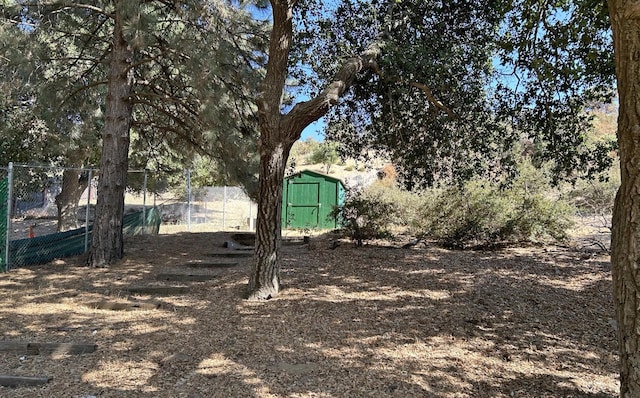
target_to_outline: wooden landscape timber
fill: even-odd
[[[229,268],[237,266],[239,264],[236,262],[190,262],[185,264],[185,266],[198,269],[217,268]]]
[[[10,353],[20,355],[62,354],[77,355],[96,352],[97,346],[98,345],[90,343],[48,343],[28,342],[6,341],[0,341],[0,353]]]
[[[154,310],[162,308],[162,303],[132,302],[120,302],[108,301],[104,301],[96,302],[86,304],[87,307],[99,310],[122,311]]]
[[[43,376],[39,377],[20,376],[10,375],[0,375],[0,386],[13,388],[22,387],[29,387],[45,385],[51,381],[52,377]]]
[[[145,295],[155,295],[166,296],[181,295],[188,294],[193,288],[186,286],[131,286],[126,289],[130,294]]]
[[[209,281],[216,278],[218,275],[208,274],[195,274],[173,273],[161,273],[157,275],[157,280],[167,281],[188,282],[202,282]]]
[[[213,257],[218,257],[237,258],[241,258],[245,257],[248,258],[253,256],[253,252],[251,251],[247,251],[243,250],[241,251],[237,251],[217,252],[207,253],[206,256]]]

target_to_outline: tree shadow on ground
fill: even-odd
[[[601,258],[582,258],[580,253],[546,251],[456,252],[430,247],[418,249],[361,248],[295,247],[283,250],[282,273],[287,287],[279,297],[263,304],[243,301],[249,260],[220,274],[214,281],[193,284],[190,293],[174,297],[125,296],[123,288],[132,283],[160,284],[153,275],[207,255],[226,237],[213,234],[179,234],[132,241],[124,264],[109,269],[97,271],[45,266],[12,277],[8,284],[24,287],[23,294],[0,287],[7,300],[0,308],[5,339],[66,341],[70,339],[95,341],[100,348],[96,353],[75,357],[18,359],[0,355],[0,372],[52,372],[55,380],[43,389],[0,389],[0,396],[55,396],[61,392],[114,397],[446,397],[615,397],[616,345],[610,322],[612,311],[608,262]],[[75,303],[101,298],[163,303],[159,310],[122,313],[62,306],[69,300]]]

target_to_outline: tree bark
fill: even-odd
[[[614,48],[619,99],[618,136],[621,178],[621,185],[616,196],[612,224],[612,252],[611,256],[620,358],[620,396],[624,398],[640,397],[640,319],[638,315],[640,308],[640,111],[640,94],[637,90],[640,84],[640,12],[636,2],[611,0],[608,3],[614,39]]]
[[[67,169],[63,171],[62,188],[61,192],[56,196],[55,200],[58,212],[57,215],[57,228],[58,232],[62,232],[78,228],[78,217],[79,201],[84,191],[88,185],[88,178],[87,173],[77,169]]]
[[[249,300],[265,300],[276,296],[280,290],[280,275],[279,256],[281,241],[282,197],[283,193],[282,188],[287,160],[293,142],[288,143],[278,143],[273,147],[263,147],[261,153],[259,187],[259,202],[257,218],[255,257],[249,281]]]
[[[95,217],[89,265],[96,267],[105,267],[120,260],[123,255],[123,236],[124,196],[128,166],[128,155],[132,117],[132,103],[130,98],[133,85],[133,62],[134,50],[124,37],[122,16],[118,11],[123,2],[116,2],[114,33],[109,68],[108,89],[106,101],[105,122],[100,170]]]
[[[363,54],[347,59],[334,78],[320,94],[311,100],[296,104],[288,114],[281,114],[281,101],[287,75],[287,66],[293,33],[292,18],[296,0],[271,0],[273,15],[273,25],[269,45],[269,57],[266,74],[257,101],[260,132],[260,180],[257,222],[257,231],[253,264],[248,285],[248,299],[253,300],[265,300],[275,297],[280,289],[280,273],[279,254],[281,237],[282,189],[287,160],[293,143],[299,139],[304,128],[324,115],[338,100],[354,82],[357,74],[366,69],[376,70],[375,60],[380,53],[380,46],[375,42]]]

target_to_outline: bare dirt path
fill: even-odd
[[[0,276],[0,328],[4,341],[97,344],[96,352],[85,354],[46,353],[38,355],[0,352],[0,374],[53,377],[50,382],[40,387],[0,388],[1,397],[486,397],[616,397],[618,386],[609,257],[554,247],[508,249],[492,252],[450,251],[428,245],[405,249],[386,247],[387,243],[357,248],[345,242],[333,250],[323,238],[313,238],[310,245],[285,247],[282,274],[286,286],[280,297],[263,304],[243,301],[250,257],[233,258],[237,266],[214,266],[230,260],[213,256],[230,236],[223,233],[182,234],[135,237],[127,241],[125,262],[111,268],[97,270],[80,267],[80,258],[11,271]],[[173,294],[131,294],[130,287],[181,287]],[[189,277],[174,281],[158,278],[158,274],[215,275],[213,279]]]

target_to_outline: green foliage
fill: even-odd
[[[1,10],[0,29],[0,52],[4,60],[0,63],[0,134],[2,138],[0,142],[0,165],[5,166],[10,162],[19,163],[47,163],[59,156],[63,149],[60,145],[60,141],[40,115],[35,111],[34,100],[37,91],[34,86],[34,81],[43,76],[28,68],[21,67],[29,53],[21,46],[26,34],[15,25],[5,14],[9,8]]]
[[[523,142],[531,143],[530,149],[537,164],[550,163],[554,181],[595,175],[611,166],[610,142],[587,143],[585,134],[593,123],[587,111],[594,101],[609,102],[614,91],[612,45],[607,23],[606,2],[578,1],[539,2],[527,0],[511,2],[465,0],[460,2],[409,0],[398,2],[344,0],[331,7],[300,10],[296,41],[302,48],[295,61],[309,60],[315,74],[306,79],[311,94],[319,92],[339,68],[344,58],[359,54],[374,42],[384,49],[374,72],[363,74],[328,116],[327,138],[341,142],[341,155],[352,157],[365,156],[375,150],[388,155],[397,167],[399,176],[407,187],[416,188],[462,182],[476,177],[510,178],[515,175],[517,153],[511,150]]]
[[[335,208],[330,215],[330,217],[337,217],[344,231],[354,239],[361,245],[363,239],[379,238],[390,236],[391,233],[389,229],[395,222],[395,212],[396,206],[388,196],[383,191],[367,190],[363,191],[353,190],[349,190],[344,205]]]
[[[533,168],[531,164],[520,165],[520,173],[510,188],[503,188],[487,181],[473,180],[460,187],[430,190],[424,196],[424,200],[413,225],[418,234],[437,240],[448,246],[455,247],[464,247],[468,245],[483,245],[502,242],[561,240],[566,239],[566,232],[570,225],[574,209],[550,189],[550,182],[541,171]]]
[[[495,191],[477,183],[468,183],[465,187],[434,190],[425,195],[423,205],[418,210],[418,215],[413,226],[420,236],[427,236],[437,240],[448,246],[461,246],[470,241],[486,241],[496,239],[502,228],[506,223],[507,201]]]
[[[364,239],[387,236],[393,231],[407,230],[418,237],[435,240],[448,247],[461,247],[530,241],[564,240],[567,236],[566,231],[572,224],[571,219],[575,210],[568,202],[560,198],[559,192],[551,188],[550,181],[543,172],[533,167],[529,161],[519,165],[519,175],[510,187],[506,188],[486,180],[475,179],[460,186],[427,189],[419,193],[411,192],[396,186],[387,186],[377,183],[363,190],[350,195],[344,206],[336,211],[343,221],[344,230],[355,239]]]
[[[311,163],[322,163],[325,167],[325,172],[329,173],[331,166],[337,163],[340,159],[337,150],[338,144],[334,142],[328,142],[326,141],[319,144],[313,151],[310,155],[309,159]]]
[[[90,7],[33,0],[20,2],[20,7],[4,7],[0,29],[0,45],[8,63],[0,63],[1,74],[0,87],[16,80],[17,89],[8,94],[9,99],[21,103],[27,112],[11,112],[17,126],[28,125],[27,114],[47,126],[47,163],[55,161],[65,165],[98,164],[100,139],[103,128],[106,84],[113,32],[115,6],[123,17],[126,37],[135,50],[134,68],[135,86],[131,100],[134,104],[129,163],[132,168],[162,170],[187,167],[199,157],[207,157],[210,163],[215,163],[215,178],[245,185],[248,191],[254,190],[257,167],[257,134],[254,94],[262,75],[261,68],[267,33],[267,23],[254,20],[248,10],[238,3],[181,1],[174,4],[161,1],[98,2]],[[17,132],[15,142],[37,140],[38,135],[25,129]],[[20,158],[20,148],[13,145],[9,157],[13,160]],[[8,136],[9,123],[0,123],[3,136]]]

